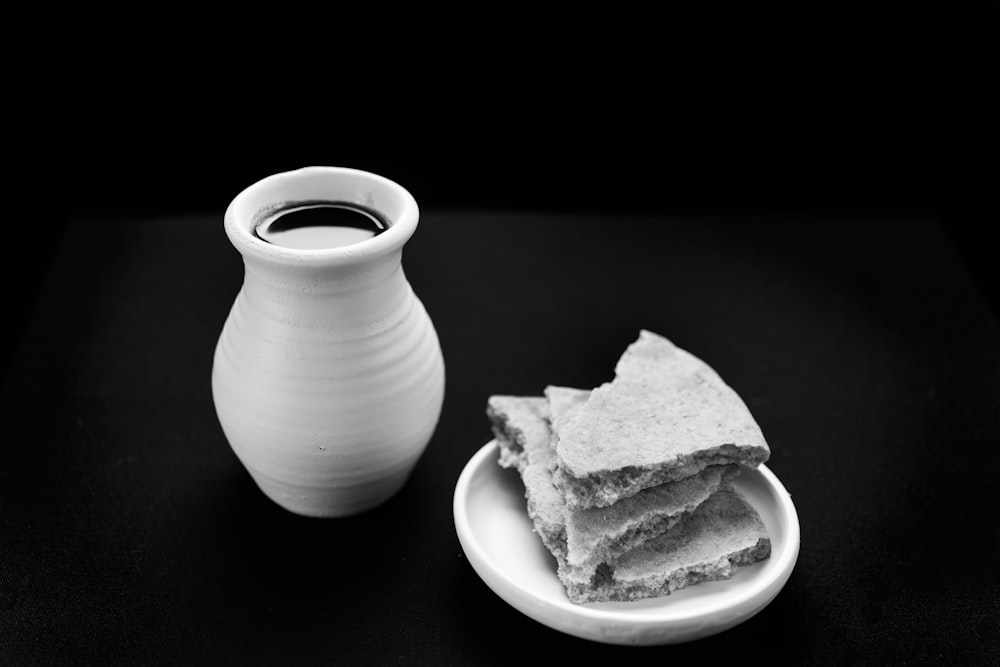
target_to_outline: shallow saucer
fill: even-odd
[[[766,466],[744,471],[732,484],[758,510],[772,541],[772,555],[763,562],[739,568],[730,580],[697,584],[664,597],[631,602],[609,602],[578,605],[571,603],[556,575],[555,561],[535,534],[525,507],[524,489],[516,472],[498,467],[496,442],[491,440],[468,461],[456,484],[453,507],[457,535],[467,558],[487,586],[516,609],[539,622],[567,634],[604,643],[643,645],[668,644],[693,640],[724,631],[752,617],[772,601],[790,577],[798,555],[800,538],[798,518],[790,496],[776,476]]]

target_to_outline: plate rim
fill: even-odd
[[[476,538],[469,516],[467,504],[475,475],[486,465],[498,465],[489,456],[496,455],[498,444],[493,438],[477,450],[464,466],[455,486],[453,509],[455,524],[461,546],[477,574],[493,592],[523,613],[548,626],[581,637],[603,641],[615,641],[600,632],[583,632],[582,628],[577,632],[555,625],[540,617],[540,611],[549,610],[604,627],[619,627],[624,623],[639,631],[676,625],[699,627],[709,624],[729,610],[747,608],[747,613],[739,615],[738,623],[752,616],[769,604],[786,583],[797,560],[801,537],[798,517],[790,495],[775,474],[762,463],[756,470],[777,499],[776,513],[782,521],[784,535],[779,553],[772,552],[773,566],[733,597],[722,599],[695,610],[682,611],[666,609],[652,613],[646,607],[641,615],[632,614],[629,610],[601,608],[574,604],[568,600],[556,600],[540,595],[507,576]],[[479,569],[480,564],[531,603],[528,610],[514,602],[497,588]],[[721,626],[720,631],[736,624]],[[475,551],[474,555],[469,554],[470,549]]]

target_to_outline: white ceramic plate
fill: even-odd
[[[733,484],[760,513],[772,542],[772,555],[765,561],[738,569],[730,580],[697,584],[664,597],[631,602],[590,603],[582,606],[571,603],[556,575],[555,560],[543,546],[527,516],[523,486],[516,472],[498,467],[496,442],[492,441],[481,448],[470,460],[457,481],[453,507],[457,533],[466,555],[476,572],[495,593],[521,612],[550,627],[575,636],[606,643],[645,645],[676,643],[693,640],[723,631],[753,616],[773,600],[789,578],[798,556],[800,536],[798,518],[790,496],[775,475],[763,465],[756,471],[744,471]]]

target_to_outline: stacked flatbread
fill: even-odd
[[[758,513],[729,483],[744,468],[754,468],[768,459],[769,446],[742,400],[708,365],[656,334],[644,330],[617,362],[615,379],[591,391],[553,386],[545,388],[544,397],[491,396],[486,409],[500,448],[500,466],[517,469],[524,482],[529,515],[541,539],[557,560],[557,573],[571,601],[578,603],[656,597],[698,582],[728,578],[738,566],[768,558],[771,544]]]

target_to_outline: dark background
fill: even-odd
[[[489,392],[532,392],[548,382],[594,386],[640,326],[666,333],[709,360],[747,399],[776,452],[769,465],[790,488],[803,523],[803,550],[791,581],[765,613],[715,639],[631,657],[701,660],[706,651],[739,660],[753,646],[796,662],[987,662],[997,645],[994,502],[988,481],[996,473],[997,309],[992,231],[997,217],[997,84],[972,68],[875,63],[845,64],[846,39],[818,63],[789,48],[770,62],[748,61],[760,44],[708,61],[717,44],[669,48],[681,26],[642,48],[623,48],[592,32],[560,43],[543,59],[532,50],[553,35],[512,33],[485,41],[469,26],[445,37],[422,32],[381,60],[333,39],[249,48],[225,38],[236,26],[188,29],[192,24],[138,11],[116,19],[117,31],[88,22],[44,72],[13,73],[26,87],[10,104],[20,120],[7,126],[10,143],[26,147],[25,215],[6,227],[5,302],[0,578],[0,645],[22,662],[311,662],[340,656],[355,662],[513,662],[524,657],[518,640],[551,646],[563,656],[621,660],[625,653],[558,635],[516,613],[486,589],[461,558],[450,520],[450,495],[460,468],[488,433],[481,406]],[[436,437],[404,492],[373,514],[324,526],[286,514],[261,496],[227,448],[211,408],[207,377],[213,342],[242,277],[240,260],[221,232],[222,213],[235,193],[266,174],[312,164],[359,167],[391,177],[411,190],[423,209],[421,230],[407,249],[407,273],[435,319],[450,368],[446,407]],[[362,563],[348,547],[375,545]],[[392,572],[372,582],[353,575]]]
[[[213,23],[196,30],[150,11],[127,15],[106,17],[113,29],[90,20],[74,36],[48,76],[25,75],[25,92],[12,106],[22,121],[10,125],[11,144],[28,146],[27,202],[47,204],[44,215],[33,214],[6,232],[9,240],[33,251],[13,306],[23,313],[32,300],[34,282],[68,219],[142,219],[192,213],[219,214],[239,190],[270,173],[315,164],[357,167],[385,175],[410,188],[423,209],[488,209],[630,214],[819,214],[934,218],[941,223],[993,304],[994,257],[987,240],[988,225],[998,218],[997,78],[964,61],[953,67],[912,57],[850,61],[840,49],[815,60],[795,49],[752,60],[760,46],[718,54],[670,44],[678,35],[641,47],[600,38],[599,32],[560,42],[544,31],[480,39],[478,35],[413,37],[379,59],[338,41],[329,46],[315,37],[252,49],[232,38],[239,28]],[[60,187],[54,192],[40,170],[53,170]],[[4,278],[14,280],[14,269],[7,264]]]

